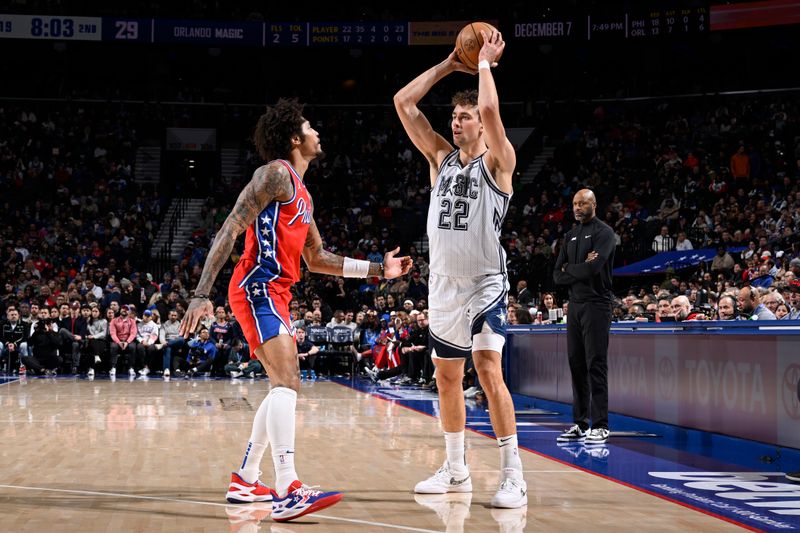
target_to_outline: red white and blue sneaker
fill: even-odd
[[[299,480],[295,480],[289,487],[285,497],[280,498],[276,492],[272,490],[272,519],[277,522],[285,522],[329,507],[337,503],[343,498],[343,494],[339,492],[322,492],[302,484]]]
[[[231,476],[231,481],[226,496],[228,502],[238,504],[260,502],[269,502],[273,500],[273,497],[271,489],[257,480],[253,483],[249,483],[245,481],[234,471]]]

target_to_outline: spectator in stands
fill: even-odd
[[[306,329],[301,327],[296,330],[296,340],[297,352],[301,375],[301,379],[309,379],[313,381],[316,379],[315,366],[316,354],[320,351],[319,347],[310,342],[306,337]]]
[[[135,320],[128,315],[132,309],[127,306],[120,306],[119,316],[112,320],[109,327],[109,331],[111,339],[110,350],[111,367],[110,374],[111,378],[116,378],[116,370],[118,359],[121,352],[124,356],[126,365],[129,367],[129,376],[135,376],[134,363],[135,365],[136,341],[138,330]]]
[[[698,320],[705,320],[706,318],[704,314],[699,312],[693,312],[691,304],[687,296],[681,295],[674,298],[671,303],[672,310],[676,320],[679,322]]]
[[[103,296],[103,292],[101,288],[94,283],[93,279],[87,278],[83,283],[81,293],[85,295],[92,294],[95,300],[96,301],[100,301]]]
[[[733,258],[724,246],[717,246],[717,253],[712,261],[711,268],[711,272],[714,273],[718,272],[728,276],[733,270],[735,262]]]
[[[337,309],[334,313],[330,321],[326,327],[331,328],[344,325],[345,318],[345,314],[343,310]]]
[[[526,280],[519,280],[517,283],[517,290],[516,301],[520,304],[524,306],[529,306],[533,298],[532,292],[528,289]]]
[[[777,306],[775,311],[775,315],[778,320],[789,320],[791,319],[789,307],[786,303],[782,303]]]
[[[408,289],[409,284],[408,280],[409,276],[403,276],[389,280],[388,294],[395,296],[395,301],[401,301],[406,293]],[[415,260],[415,265],[418,266],[418,260]]]
[[[422,298],[428,299],[428,288],[425,282],[421,277],[419,270],[412,271],[411,279],[409,283],[409,287],[406,293],[406,297],[412,300],[416,301]]]
[[[692,250],[693,246],[690,240],[688,239],[685,231],[678,232],[678,236],[675,248],[676,251],[685,251]]]
[[[360,334],[357,339],[358,350],[363,357],[371,357],[373,350],[381,331],[377,311],[373,310],[369,310],[365,316]]]
[[[520,325],[525,325],[533,323],[533,319],[529,309],[524,306],[515,308],[513,312],[515,322]]]
[[[384,338],[387,344],[385,353],[387,357],[393,357],[394,361],[399,361],[398,365],[394,366],[390,365],[380,370],[377,363],[375,367],[367,370],[368,375],[374,382],[399,377],[394,383],[401,385],[412,383],[412,376],[418,373],[420,367],[414,367],[415,362],[412,357],[417,350],[412,348],[409,332],[404,326],[401,318],[394,317],[394,326],[389,326],[378,341],[378,344],[384,344]],[[377,355],[376,361],[381,359]]]
[[[350,331],[355,331],[357,324],[354,320],[354,312],[349,310],[345,314],[345,318],[341,325],[348,328],[352,330]],[[363,312],[362,314],[362,321],[363,319]]]
[[[90,318],[87,325],[87,339],[88,368],[87,377],[93,378],[95,374],[95,368],[107,357],[109,345],[108,339],[109,331],[109,323],[107,319],[101,316],[101,311],[99,306],[94,306],[90,312]],[[111,313],[113,319],[113,311],[109,310]]]
[[[790,282],[789,286],[790,308],[790,319],[795,320],[800,318],[800,279],[797,279]]]
[[[658,217],[661,221],[668,222],[674,221],[678,219],[680,208],[680,202],[673,194],[672,196],[665,198],[662,202],[658,212]]]
[[[660,234],[655,236],[651,247],[653,251],[657,253],[661,252],[670,251],[675,248],[675,242],[673,238],[669,235],[669,228],[666,226],[662,226]]]
[[[751,319],[766,320],[776,320],[775,316],[760,300],[760,296],[757,289],[746,286],[739,290],[737,297],[738,308]]]
[[[769,291],[761,297],[761,303],[778,318],[776,312],[779,305],[786,305],[783,296],[779,292],[775,291]]]
[[[303,316],[304,317],[293,322],[293,327],[297,328],[298,327],[305,327],[310,326],[313,322],[313,311],[306,311]]]
[[[39,307],[37,303],[33,302],[29,304],[25,302],[21,302],[19,306],[20,321],[25,325],[30,325],[33,320],[35,320],[38,313]]]
[[[548,324],[557,322],[557,314],[558,306],[553,293],[547,292],[542,294],[541,302],[538,311],[542,313],[542,323]],[[525,323],[524,321],[519,323]]]
[[[87,322],[85,318],[81,316],[81,304],[77,301],[73,301],[72,304],[62,304],[60,307],[60,319],[58,322],[58,332],[61,339],[61,354],[64,359],[65,365],[68,365],[72,374],[77,374],[80,365],[81,351],[88,333]]]
[[[8,374],[16,371],[19,366],[21,356],[27,356],[29,332],[25,324],[21,322],[18,310],[13,307],[9,307],[6,313],[7,321],[2,323],[2,330],[0,334],[1,345],[0,346],[0,370]]]
[[[181,322],[178,319],[178,314],[177,310],[171,310],[168,314],[168,320],[161,324],[159,342],[163,347],[163,377],[168,379],[173,368],[173,356],[176,355],[180,358],[180,354],[176,354],[173,351],[179,352],[185,344],[185,339],[179,334]]]
[[[320,323],[323,323],[329,321],[333,315],[333,312],[328,304],[322,300],[319,296],[314,296],[312,299],[312,304],[311,308],[312,312],[315,311],[320,311]]]
[[[264,372],[262,365],[258,359],[250,359],[249,347],[240,339],[235,338],[229,352],[228,363],[225,367],[225,372],[233,378],[237,378],[241,376],[252,378],[256,375]]]
[[[730,169],[731,175],[736,181],[749,182],[751,169],[750,166],[750,159],[745,150],[745,145],[739,145],[736,152],[730,157]]]
[[[148,309],[143,312],[142,320],[137,324],[136,358],[142,366],[137,373],[142,377],[146,377],[150,372],[150,364],[156,360],[160,349],[159,339],[160,327],[153,319],[153,312]]]
[[[215,360],[212,367],[213,374],[220,377],[225,375],[224,368],[229,359],[229,352],[231,348],[233,340],[233,327],[231,323],[227,318],[227,312],[224,306],[218,306],[215,310],[215,322],[209,327],[210,338],[214,341],[216,348]]]

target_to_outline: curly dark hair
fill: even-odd
[[[459,105],[466,106],[478,106],[478,90],[469,90],[460,91],[454,94],[451,101],[451,105],[455,106]]]
[[[266,111],[258,120],[253,137],[253,141],[260,156],[266,161],[288,156],[292,148],[291,141],[292,137],[299,136],[302,143],[304,136],[302,129],[302,125],[305,120],[303,116],[303,106],[295,99],[280,98],[274,106],[267,106]]]

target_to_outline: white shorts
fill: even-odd
[[[473,277],[451,277],[430,273],[429,284],[429,325],[432,358],[467,358],[473,350],[492,350],[501,352],[505,340],[507,309],[508,280],[505,274],[492,274]]]

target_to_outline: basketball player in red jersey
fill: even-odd
[[[254,141],[260,155],[269,162],[255,171],[215,238],[181,328],[181,333],[186,336],[194,332],[202,317],[214,313],[208,294],[218,273],[229,257],[237,236],[246,230],[245,251],[236,266],[229,287],[229,303],[242,328],[254,355],[264,365],[272,387],[257,411],[248,445],[240,469],[233,473],[226,498],[233,503],[272,501],[272,518],[277,521],[287,521],[325,508],[341,500],[342,493],[314,490],[300,482],[294,466],[295,412],[300,376],[293,329],[288,308],[291,297],[290,288],[300,277],[300,255],[311,272],[350,277],[382,276],[390,279],[408,273],[412,265],[410,257],[396,257],[399,248],[385,254],[383,264],[347,258],[325,251],[313,217],[313,203],[302,179],[310,162],[322,154],[318,133],[302,115],[302,106],[294,100],[281,99],[261,116],[256,127]],[[259,482],[259,464],[269,442],[271,446],[276,477],[274,491]]]

